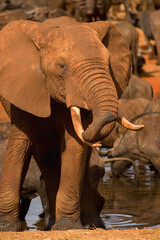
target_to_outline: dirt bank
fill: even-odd
[[[124,230],[94,230],[78,230],[58,231],[46,232],[38,231],[28,232],[28,231],[20,233],[11,232],[5,233],[0,233],[0,240],[32,240],[83,240],[104,240],[155,240],[159,240],[160,238],[160,228],[155,228],[157,229],[146,229],[138,230],[140,229]]]

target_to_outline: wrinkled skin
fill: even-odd
[[[159,148],[160,140],[160,126],[159,128],[160,114],[158,113],[144,113],[144,114],[137,116],[137,118],[133,122],[138,123],[143,122],[144,126],[145,126],[143,130],[138,132],[132,132],[126,131],[123,136],[116,140],[113,147],[109,152],[109,157],[113,158],[115,157],[119,157],[122,161],[117,162],[113,163],[113,173],[116,175],[120,175],[124,168],[128,166],[128,163],[124,164],[123,159],[124,158],[126,157],[133,160],[139,160],[149,165],[153,165],[158,172],[160,172],[160,152]]]
[[[131,9],[127,9],[127,18],[129,22],[133,24],[133,25],[142,29],[143,30],[146,41],[149,48],[148,52],[149,54],[149,58],[151,59],[156,57],[157,59],[157,60],[156,64],[159,65],[160,63],[160,42],[159,44],[160,33],[159,28],[160,30],[160,12],[155,10],[147,10],[143,12],[137,11],[132,11]],[[150,40],[154,40],[155,42],[155,48],[157,49],[154,49],[154,45],[150,42]]]
[[[41,200],[42,205],[44,214],[46,219],[50,218],[49,214],[49,210],[48,199],[47,199],[45,183],[40,171],[34,159],[32,157],[29,167],[28,171],[26,175],[25,180],[22,187],[21,192],[20,199],[21,197],[20,212],[20,219],[24,221],[30,206],[31,200],[39,195]],[[96,222],[97,220],[99,225],[104,228],[104,225],[99,215],[102,209],[104,203],[104,199],[103,198],[99,193],[97,188],[101,178],[103,177],[104,173],[104,163],[102,159],[103,158],[100,158],[95,149],[93,149],[90,160],[88,174],[89,178],[89,182],[92,192],[92,197],[89,197],[89,206],[92,202],[92,205],[96,204],[96,208],[94,209],[94,213],[96,216]],[[2,164],[5,152],[7,145],[10,127],[11,126],[10,122],[2,122],[4,123],[0,123],[0,175],[1,177],[2,168]],[[84,226],[86,220],[82,214]],[[86,194],[88,195],[88,193],[84,193],[84,198]]]
[[[138,75],[138,45],[139,37],[138,32],[134,26],[130,23],[127,21],[124,21],[117,23],[116,26],[122,34],[126,40],[128,44],[130,50],[132,54],[133,60],[133,73],[136,75]]]
[[[85,204],[88,200],[89,196],[82,202],[83,192],[90,192],[90,187],[88,177],[88,170],[90,155],[90,146],[101,140],[111,132],[116,122],[118,107],[118,100],[128,83],[131,71],[131,58],[129,50],[125,41],[114,25],[108,22],[79,23],[67,17],[50,19],[42,23],[27,21],[18,21],[8,24],[0,33],[0,50],[1,80],[1,101],[11,120],[11,129],[7,149],[5,154],[0,187],[0,231],[17,231],[21,229],[19,218],[19,193],[25,177],[32,154],[40,169],[46,185],[46,190],[49,203],[50,219],[49,228],[55,222],[53,229],[72,229],[82,228],[81,217],[85,215],[86,223],[100,227],[96,220],[90,213],[96,211],[96,206]],[[75,109],[80,109],[83,126],[77,122],[76,114],[74,114]],[[80,133],[79,131],[84,125],[85,130]],[[85,184],[83,189],[83,181]]]

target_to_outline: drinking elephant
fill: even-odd
[[[61,229],[82,228],[81,217],[85,216],[93,220],[93,225],[97,225],[93,218],[95,206],[87,204],[88,200],[83,198],[85,192],[89,192],[88,169],[91,147],[101,146],[99,142],[111,132],[117,120],[129,128],[134,130],[143,128],[127,122],[125,118],[121,117],[118,112],[118,99],[127,86],[131,71],[131,58],[129,50],[124,39],[114,25],[108,22],[79,23],[68,17],[47,20],[42,23],[27,21],[16,21],[9,24],[0,31],[0,76],[0,91],[2,103],[11,120],[11,129],[7,148],[4,160],[0,188],[0,230],[5,231],[10,230],[14,231],[22,229],[19,219],[19,193],[26,174],[31,156],[33,155],[42,173],[45,182],[50,212],[51,224],[55,223],[53,229]]]
[[[122,160],[126,159],[135,160],[139,160],[146,164],[147,164],[152,167],[153,166],[159,173],[160,169],[160,160],[159,156],[160,154],[159,150],[160,128],[158,122],[159,124],[160,118],[160,113],[158,112],[153,113],[155,112],[151,113],[144,113],[136,117],[133,121],[134,123],[139,124],[143,121],[144,126],[145,126],[143,130],[135,133],[127,131],[119,138],[115,141],[113,148],[108,151],[108,154],[109,158],[115,159],[119,159],[121,161],[113,163],[113,172],[115,176],[120,175],[125,168],[129,166],[128,162]]]

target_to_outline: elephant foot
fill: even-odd
[[[81,216],[81,221],[83,226],[85,226],[85,228],[96,229],[94,228],[99,228],[106,229],[104,224],[100,216],[98,215],[91,215],[93,214],[87,215],[89,214],[82,213]]]
[[[0,231],[7,232],[5,231],[10,231],[17,232],[22,231],[22,224],[20,220],[18,220],[10,222],[6,221],[4,217],[0,217]]]
[[[50,218],[48,224],[45,226],[44,231],[49,231],[53,228],[52,227],[55,223],[55,218]]]
[[[77,229],[83,229],[83,227],[80,221],[81,220],[76,220],[72,218],[68,217],[61,217],[52,228],[52,230],[62,230]]]

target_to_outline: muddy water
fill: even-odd
[[[142,228],[152,228],[160,226],[160,178],[154,172],[150,170],[148,166],[140,166],[140,175],[139,179],[140,183],[138,189],[135,183],[134,176],[134,171],[133,166],[123,172],[123,176],[116,178],[110,178],[110,167],[107,163],[105,166],[105,174],[103,180],[100,184],[99,189],[101,193],[105,198],[105,204],[101,214],[103,220],[107,229],[117,229]],[[38,229],[42,230],[45,225],[45,219],[38,216],[42,213],[42,208],[39,197],[38,197],[32,200],[30,209],[26,217],[26,229],[33,230]]]

